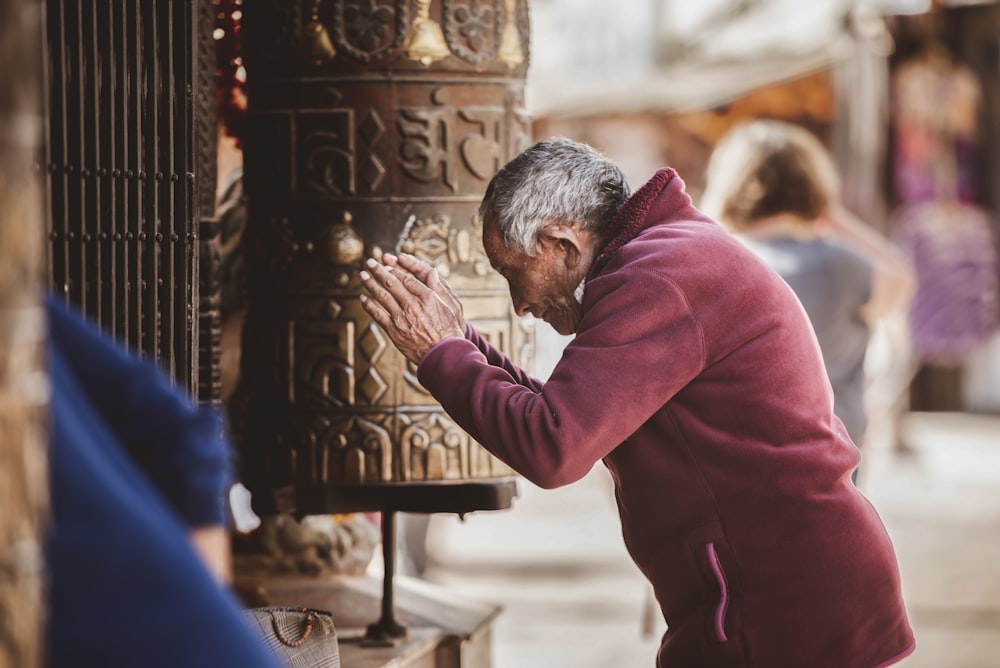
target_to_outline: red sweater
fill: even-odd
[[[563,486],[582,477],[601,459],[613,475],[626,546],[638,566],[651,581],[668,627],[658,657],[660,667],[722,666],[871,668],[890,664],[913,651],[914,642],[903,605],[894,550],[876,511],[850,481],[861,455],[832,411],[832,394],[815,337],[800,304],[782,279],[726,232],[695,209],[674,170],[663,169],[625,202],[616,218],[613,237],[594,263],[586,284],[580,327],[546,383],[531,378],[469,328],[467,338],[443,340],[423,357],[418,378],[458,423],[502,461],[541,487]]]

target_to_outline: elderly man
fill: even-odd
[[[876,511],[850,481],[860,454],[832,410],[832,395],[815,338],[799,302],[781,278],[694,206],[673,169],[663,169],[631,196],[621,169],[588,146],[554,138],[529,148],[494,175],[481,206],[485,249],[493,267],[507,279],[516,313],[533,315],[574,337],[546,383],[530,377],[465,324],[459,302],[435,270],[407,255],[369,262],[361,278],[370,295],[362,299],[366,310],[418,370],[419,379],[454,420],[495,455],[537,485],[549,488],[572,483],[602,460],[613,476],[627,550],[652,584],[667,625],[656,665],[673,667],[712,666],[871,668],[890,665],[913,651],[914,642],[903,605],[894,550]]]

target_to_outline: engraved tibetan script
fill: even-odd
[[[504,110],[495,108],[470,108],[459,110],[448,108],[410,108],[401,110],[399,127],[402,138],[400,150],[402,170],[416,180],[427,183],[440,179],[454,192],[460,192],[459,171],[460,167],[481,181],[489,179],[502,165]]]

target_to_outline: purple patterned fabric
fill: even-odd
[[[917,275],[917,285],[909,316],[914,354],[918,361],[943,365],[960,364],[977,348],[987,341],[998,326],[997,259],[992,223],[986,212],[976,206],[955,202],[949,203],[940,202],[909,205],[896,214],[894,225],[895,240],[912,261]]]

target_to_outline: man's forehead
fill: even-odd
[[[485,224],[483,232],[483,239],[484,249],[489,260],[492,266],[499,269],[511,254],[511,250],[506,247],[499,232],[494,224]]]

